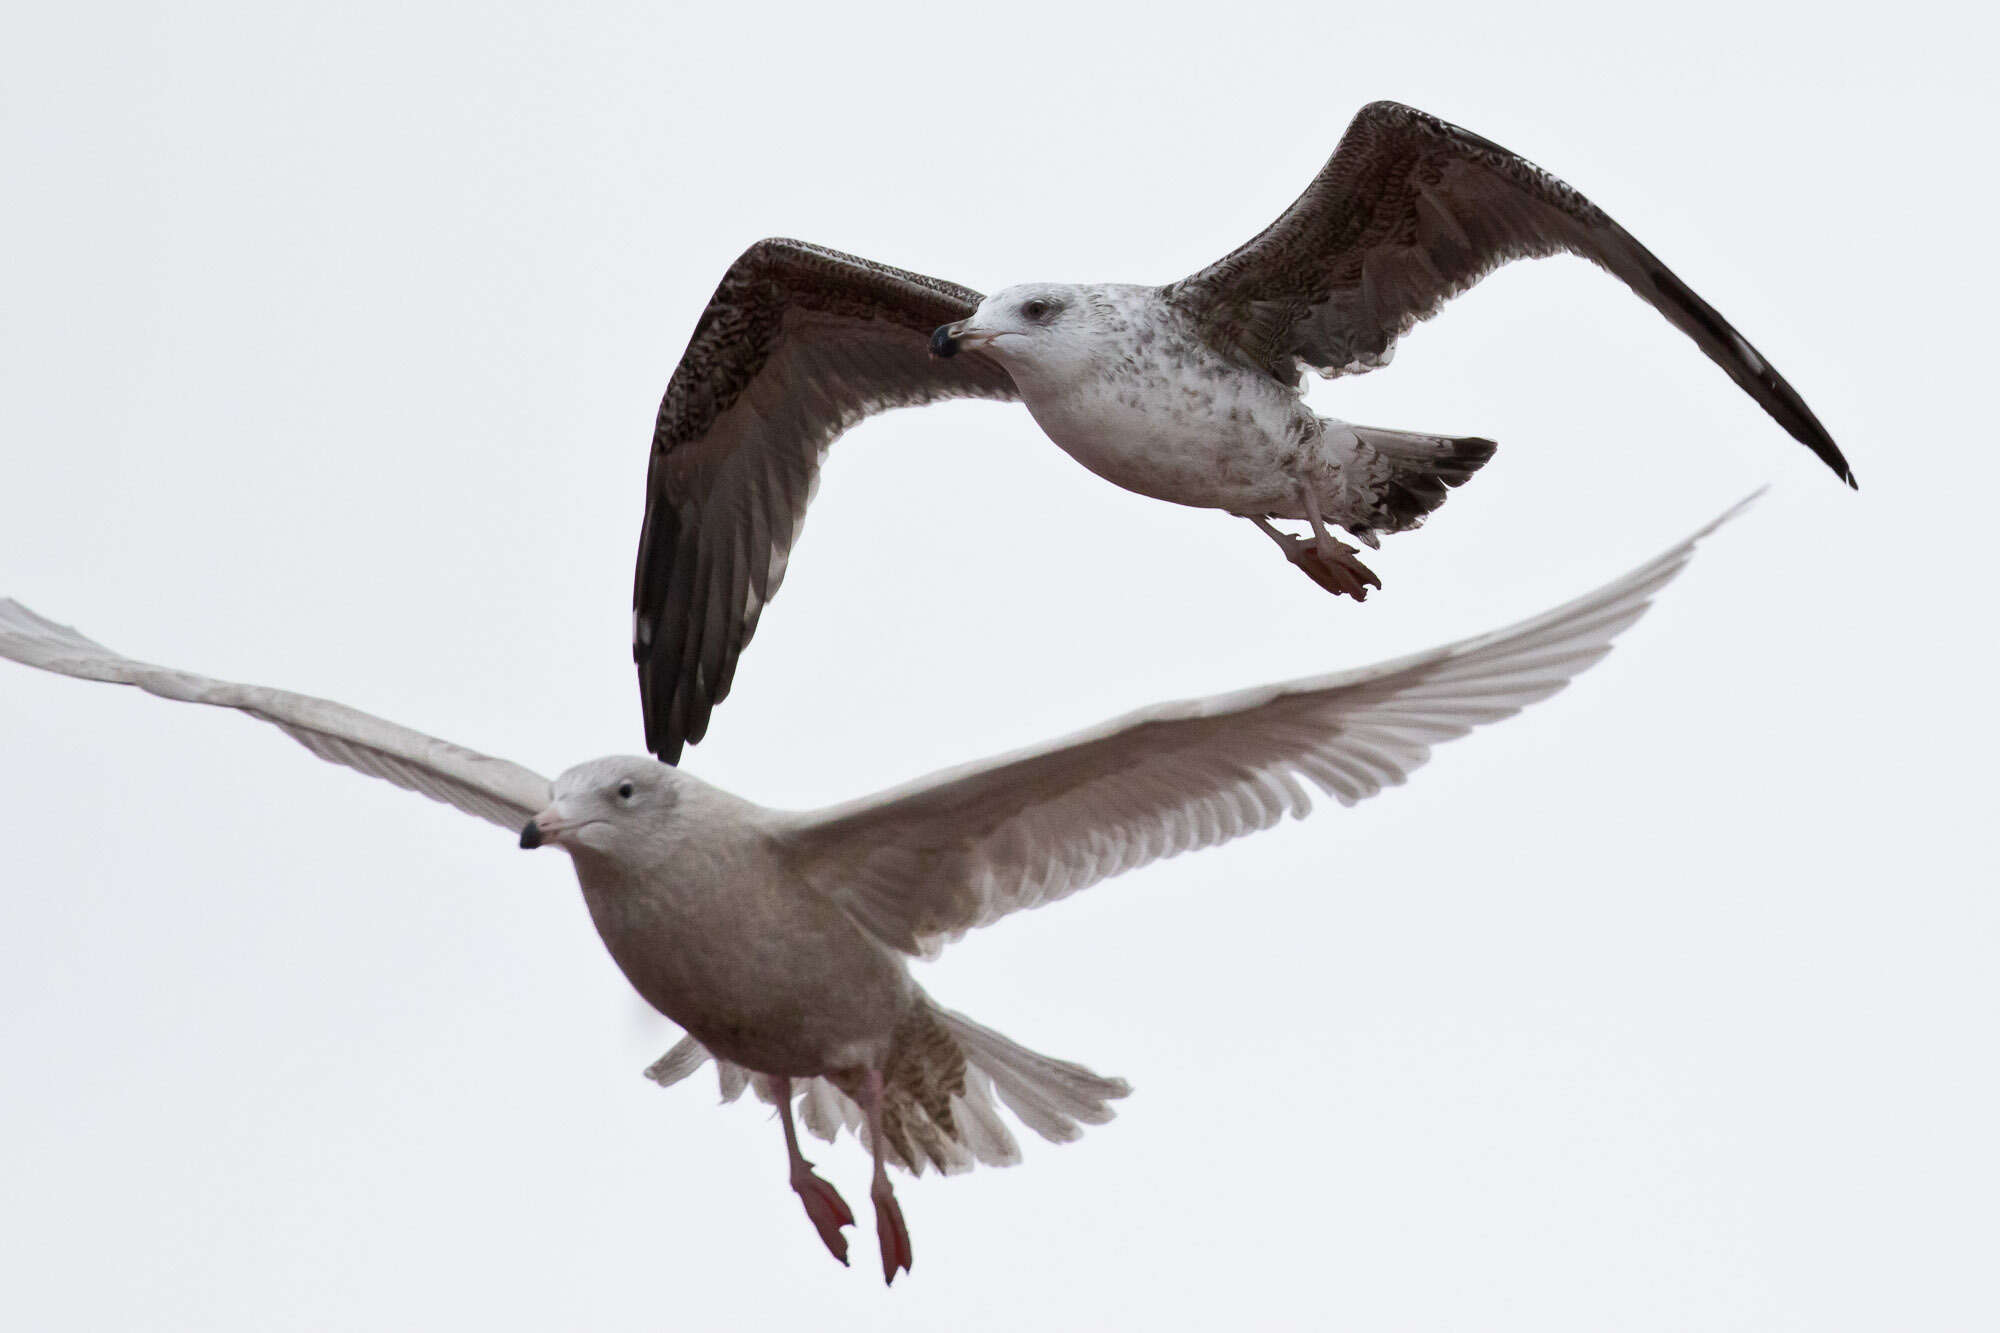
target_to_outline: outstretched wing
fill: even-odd
[[[1553,694],[1601,657],[1732,510],[1710,526],[1624,577],[1553,611],[1503,630],[1365,669],[1154,707],[1052,744],[933,776],[889,793],[809,818],[790,833],[800,870],[887,945],[926,955],[970,928],[1049,902],[1153,860],[1231,840],[1310,810],[1304,778],[1346,806],[1400,783],[1441,744]]]
[[[1852,486],[1856,481],[1840,450],[1795,390],[1726,320],[1635,239],[1576,190],[1524,159],[1477,135],[1410,107],[1379,101],[1361,109],[1333,155],[1301,197],[1262,233],[1227,257],[1166,289],[1221,352],[1295,383],[1301,363],[1330,376],[1386,365],[1398,337],[1496,268],[1512,260],[1569,252],[1609,270],[1693,340],[1775,419]]]
[[[438,800],[514,832],[548,804],[549,780],[516,764],[483,755],[327,700],[271,688],[231,683],[129,659],[9,599],[0,599],[0,656],[58,674],[133,686],[167,699],[232,708],[275,725],[318,756]]]
[[[635,581],[634,643],[648,748],[667,763],[677,762],[684,743],[702,739],[712,708],[728,694],[739,655],[779,585],[827,449],[840,434],[871,413],[958,397],[1014,398],[1013,382],[996,362],[977,354],[943,360],[930,357],[927,341],[936,327],[969,316],[982,298],[969,289],[801,242],[774,238],[755,244],[732,265],[707,307],[665,394],[655,432]]]

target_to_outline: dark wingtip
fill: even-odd
[[[664,735],[656,735],[649,725],[646,742],[648,750],[662,762],[670,766],[678,766],[682,756],[686,739],[668,732]]]
[[[1830,434],[1795,389],[1738,335],[1735,339],[1748,359],[1753,359],[1760,372],[1752,375],[1740,374],[1740,365],[1733,365],[1720,357],[1714,357],[1792,437],[1809,450],[1849,487],[1858,491],[1858,483],[1852,468]]]
[[[671,720],[671,708],[659,705],[658,700],[663,697],[670,698],[671,685],[654,680],[651,646],[641,652],[635,645],[641,702],[642,721],[646,748],[664,763],[677,766],[680,759],[685,738],[675,734]]]
[[[678,766],[687,738],[676,733],[666,716],[672,710],[655,710],[649,696],[642,699],[644,716],[646,748],[663,762],[671,766]],[[656,711],[659,715],[656,725]]]
[[[1800,439],[1851,489],[1858,491],[1858,481],[1854,472],[1841,451],[1828,435],[1821,431],[1810,437],[1801,434]]]

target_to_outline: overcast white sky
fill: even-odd
[[[1949,1330],[1993,1327],[1997,1221],[1992,724],[1991,365],[1991,19],[1968,9],[1547,6],[1187,6],[1101,20],[1079,6],[726,7],[259,4],[26,8],[0,31],[2,590],[139,657],[324,694],[546,770],[642,744],[627,641],[630,568],[657,396],[721,270],[755,237],[789,233],[966,282],[1172,279],[1233,248],[1292,200],[1364,101],[1394,96],[1474,128],[1565,176],[1630,228],[1772,357],[1846,447],[1865,489],[1851,495],[1661,319],[1581,261],[1515,265],[1406,338],[1390,372],[1316,387],[1320,410],[1365,422],[1494,436],[1501,453],[1421,534],[1388,541],[1365,608],[1321,595],[1245,524],[1127,496],[1065,459],[1016,407],[968,403],[875,420],[837,446],[792,571],[691,769],[771,805],[826,803],[1160,700],[1370,661],[1531,613],[1624,571],[1765,481],[1769,500],[1713,542],[1647,621],[1569,694],[1447,749],[1403,791],[1113,883],[965,942],[923,976],[937,996],[1033,1046],[1133,1081],[1119,1120],[1013,1170],[904,1184],[916,1271],[885,1293],[865,1224],[854,1271],[830,1263],[784,1184],[781,1135],[766,1111],[638,1077],[675,1033],[632,998],[593,935],[563,857],[523,855],[490,826],[322,764],[254,722],[10,668],[1,673],[0,1317],[16,1328],[1142,1328]],[[814,1156],[861,1203],[866,1159],[850,1141]]]

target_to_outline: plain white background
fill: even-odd
[[[1389,372],[1314,388],[1320,410],[1370,423],[1492,435],[1501,453],[1421,534],[1389,540],[1366,607],[1324,597],[1243,523],[1124,495],[1071,464],[1016,407],[965,403],[875,420],[837,445],[793,567],[692,770],[772,805],[826,803],[1160,700],[1369,661],[1526,615],[1622,572],[1765,481],[1772,496],[1716,540],[1617,652],[1558,700],[1445,749],[1405,790],[1125,879],[983,933],[923,973],[936,995],[1026,1042],[1134,1082],[1119,1120],[1011,1170],[905,1183],[916,1271],[885,1293],[864,1216],[853,1271],[829,1262],[788,1190],[769,1112],[638,1077],[675,1033],[632,998],[595,941],[563,858],[312,758],[257,723],[9,668],[1,673],[0,1314],[16,1328],[1154,1328],[1949,1330],[1993,1327],[1996,1220],[1992,726],[1990,20],[1959,9],[1500,7],[1482,5],[758,7],[242,4],[38,7],[3,37],[0,589],[137,656],[334,697],[545,770],[642,745],[627,646],[630,568],[656,400],[716,279],[748,241],[789,233],[966,282],[1172,279],[1236,246],[1292,200],[1364,101],[1394,96],[1467,125],[1560,173],[1627,225],[1769,354],[1848,449],[1864,489],[1850,494],[1654,313],[1579,260],[1509,267],[1407,338]],[[813,1155],[858,1204],[866,1159],[848,1142]]]

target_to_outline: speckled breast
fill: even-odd
[[[1239,513],[1262,513],[1295,500],[1298,474],[1313,467],[1319,432],[1317,417],[1286,387],[1211,359],[1208,363],[1149,364],[1127,360],[1099,378],[1075,385],[1043,402],[1029,395],[1027,405],[1046,434],[1086,468],[1122,487],[1160,500]]]

